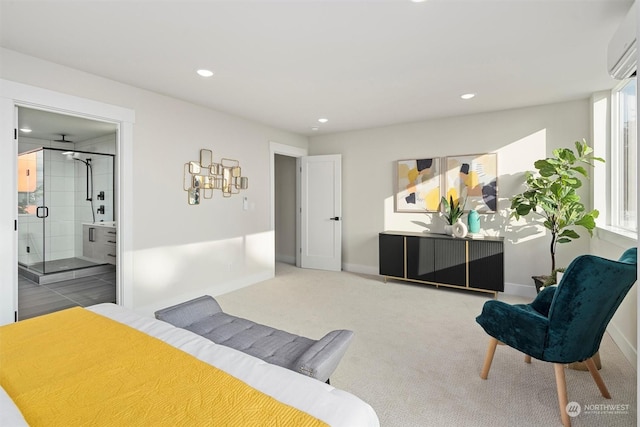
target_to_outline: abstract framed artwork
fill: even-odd
[[[492,213],[496,211],[498,197],[497,176],[497,155],[493,153],[483,154],[452,156],[445,158],[444,185],[446,199],[453,197],[454,201],[462,197],[462,201],[466,198],[465,211],[474,210],[480,213]]]
[[[396,170],[395,212],[437,212],[439,207],[441,190],[441,170],[439,158],[426,158],[422,159],[416,159],[398,160]]]

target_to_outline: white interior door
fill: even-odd
[[[323,155],[321,156],[304,156],[299,158],[300,172],[300,221],[301,225],[300,254],[300,267],[305,268],[341,271],[341,237],[342,233],[341,192],[341,155]]]

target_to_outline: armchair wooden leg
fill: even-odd
[[[564,364],[554,363],[554,367],[560,412],[562,423],[564,427],[570,427],[571,425],[570,418],[568,414],[566,409],[568,404],[568,399],[566,385],[566,381],[564,369]]]
[[[531,361],[532,359],[530,355],[525,355],[525,363],[531,364]]]
[[[592,357],[584,361],[588,369],[596,383],[603,397],[608,398],[606,399],[611,399],[609,392],[601,376],[599,373],[594,361]]]
[[[499,341],[491,336],[485,358],[484,364],[480,375],[482,379],[487,379],[488,375],[492,362],[498,342]]]

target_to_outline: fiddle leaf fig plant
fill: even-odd
[[[594,167],[594,161],[605,162],[602,158],[592,156],[593,150],[584,140],[575,142],[575,152],[568,148],[561,148],[553,151],[553,157],[536,161],[534,165],[536,172],[529,171],[525,173],[525,191],[511,198],[511,217],[518,219],[531,213],[543,218],[543,224],[551,233],[550,253],[551,257],[551,271],[556,270],[555,256],[557,243],[568,243],[581,236],[573,229],[577,226],[584,227],[591,237],[596,224],[595,220],[599,214],[598,210],[587,211],[577,191],[582,185],[582,178],[588,178],[588,172],[587,167]]]

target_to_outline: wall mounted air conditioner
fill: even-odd
[[[625,17],[622,23],[610,41],[607,52],[608,66],[609,73],[613,78],[621,80],[635,75],[637,67],[637,45],[636,41],[637,33],[636,24],[637,20],[636,11],[636,4],[634,2]]]

